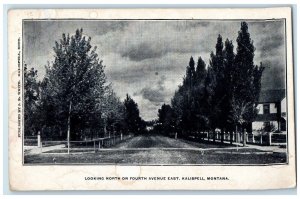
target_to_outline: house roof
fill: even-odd
[[[285,98],[286,94],[285,96],[285,89],[278,89],[276,90],[263,90],[260,92],[260,96],[258,102],[258,103],[275,102],[281,102],[281,100]]]

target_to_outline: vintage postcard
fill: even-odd
[[[296,186],[295,149],[294,92],[291,8],[232,9],[68,9],[10,10],[8,14],[9,58],[9,171],[10,188],[14,191],[35,190],[240,190],[292,188]]]

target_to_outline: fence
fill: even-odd
[[[245,139],[246,139],[246,143],[252,144],[267,145],[286,145],[287,141],[287,134],[285,133],[276,133],[272,132],[266,133],[259,132],[261,133],[250,133],[246,132]],[[243,133],[225,132],[224,131],[223,136],[221,132],[200,132],[195,134],[194,138],[202,140],[211,141],[217,141],[219,142],[223,140],[224,141],[229,143],[232,138],[232,142],[239,143],[243,143],[244,141],[244,137]]]
[[[33,138],[29,139],[32,140],[37,148],[41,148],[38,150],[42,153],[49,153],[53,152],[54,153],[75,152],[81,152],[96,151],[103,148],[108,148],[113,146],[125,140],[129,139],[133,135],[125,135],[124,137],[122,133],[121,135],[92,139],[88,140],[76,141],[71,141],[69,142],[69,146],[68,148],[68,143],[66,140],[58,141],[51,141],[47,140],[42,141],[39,135]],[[26,143],[24,138],[24,146],[26,146],[25,144],[29,143],[27,138],[27,139]]]
[[[38,136],[24,136],[24,146],[38,146]]]

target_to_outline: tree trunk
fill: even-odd
[[[233,142],[233,133],[230,129],[230,144],[234,143]]]
[[[244,129],[243,134],[243,147],[247,146],[246,145],[246,129]]]
[[[104,137],[107,137],[107,133],[106,124],[106,120],[104,123],[104,129],[103,127],[104,133]]]
[[[69,109],[68,118],[68,122],[67,126],[68,124],[67,131],[67,140],[68,154],[70,153],[70,131],[71,119],[71,115],[72,103],[70,100]]]

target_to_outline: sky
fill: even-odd
[[[54,61],[53,45],[60,40],[63,33],[73,35],[77,29],[83,28],[83,34],[90,37],[92,46],[97,46],[97,52],[105,66],[105,72],[108,82],[112,83],[113,89],[122,101],[128,93],[138,104],[141,116],[145,120],[157,119],[158,110],[164,103],[169,104],[175,91],[182,82],[189,60],[192,55],[196,61],[200,55],[208,66],[211,50],[214,52],[218,34],[222,36],[224,42],[227,38],[233,41],[236,50],[236,40],[240,26],[241,20],[133,20],[107,20],[73,21],[36,20],[32,21],[24,21],[23,29],[24,61],[29,67],[33,67],[38,70],[39,79],[42,79],[45,73],[45,65]],[[285,44],[285,25],[283,20],[260,20],[252,21],[248,20],[249,32],[256,50],[254,61],[256,65],[262,62],[265,68],[262,79],[262,89],[276,89],[285,88],[285,69],[286,65]]]

